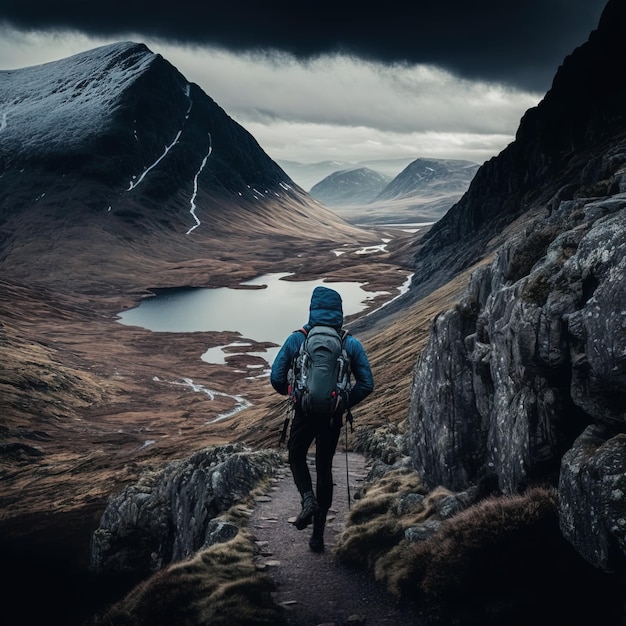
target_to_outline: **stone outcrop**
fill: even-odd
[[[457,491],[491,477],[505,494],[520,491],[530,484],[547,481],[559,485],[561,523],[567,537],[579,551],[597,567],[609,568],[616,548],[626,558],[625,528],[626,494],[624,487],[626,412],[624,401],[626,390],[626,192],[602,198],[563,201],[549,217],[530,223],[525,232],[504,244],[493,263],[474,273],[462,302],[434,320],[430,341],[416,364],[409,417],[409,446],[416,468],[431,487],[440,484]],[[611,181],[615,188],[626,190],[624,172],[620,167]]]
[[[604,571],[614,571],[623,569],[626,550],[626,432],[616,433],[614,429],[600,424],[594,424],[586,429],[563,458],[559,486],[560,524],[563,534],[588,561]]]
[[[270,451],[252,451],[239,443],[201,450],[184,461],[175,462],[154,473],[145,473],[138,482],[125,488],[122,492],[110,500],[102,516],[99,527],[93,534],[91,553],[91,570],[98,574],[121,573],[132,577],[143,578],[159,570],[169,563],[179,561],[214,543],[231,539],[237,532],[237,525],[216,518],[249,495],[263,478],[271,476],[281,463],[278,453]]]

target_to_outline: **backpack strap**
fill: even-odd
[[[288,384],[288,411],[284,421],[279,442],[279,449],[285,443],[287,431],[291,414],[294,410],[296,401],[294,393],[295,391],[292,385],[293,381],[290,380]],[[308,333],[306,329],[303,327],[293,331],[293,333],[299,332],[303,334],[306,339]],[[298,355],[296,354],[293,359],[293,363],[292,367],[295,367],[295,363]]]

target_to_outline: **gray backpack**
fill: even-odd
[[[349,332],[344,330],[340,331],[328,326],[315,326],[307,332],[304,328],[300,330],[306,335],[293,364],[291,392],[295,406],[305,415],[332,416],[343,412],[346,408],[347,393],[350,388],[350,362],[344,347],[344,341]]]

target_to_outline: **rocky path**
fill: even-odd
[[[326,550],[320,554],[312,552],[308,546],[311,527],[299,532],[291,522],[300,509],[300,498],[293,482],[289,468],[281,469],[271,490],[259,499],[250,521],[250,527],[261,549],[261,567],[265,567],[276,585],[275,600],[286,609],[286,617],[289,625],[306,626],[357,624],[406,626],[411,625],[420,626],[424,624],[410,608],[399,603],[366,572],[350,568],[340,563],[334,554],[333,547],[348,510],[348,497],[347,480],[349,476],[351,500],[366,474],[365,461],[362,455],[348,453],[348,476],[346,470],[346,454],[339,451],[335,454],[333,475],[335,484],[333,507],[329,514],[325,536]],[[315,485],[314,458],[309,454],[309,462]]]

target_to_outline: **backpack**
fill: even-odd
[[[332,327],[319,325],[308,330],[300,329],[306,337],[294,359],[290,373],[291,395],[295,406],[305,415],[331,416],[343,412],[346,408],[346,395],[350,388],[350,362],[344,346],[344,340],[349,333],[344,330],[339,332]]]

